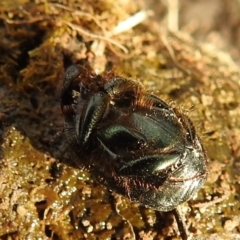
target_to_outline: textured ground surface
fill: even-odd
[[[239,69],[240,29],[240,1],[214,0],[182,1],[179,12],[179,27],[186,33],[167,33],[163,30],[167,23],[166,17],[169,10],[165,2],[141,3],[137,6],[134,1],[72,1],[32,1],[20,0],[13,3],[1,0],[0,5],[0,133],[1,140],[0,151],[0,239],[135,239],[179,239],[177,227],[172,215],[167,213],[160,213],[139,206],[109,192],[103,187],[93,181],[90,175],[74,167],[66,151],[66,142],[62,133],[63,121],[59,106],[59,99],[64,68],[86,57],[93,68],[101,72],[115,68],[119,74],[137,79],[167,101],[173,100],[179,107],[186,110],[194,106],[194,110],[189,113],[202,139],[210,160],[208,181],[194,198],[180,207],[193,239],[240,239],[240,121],[240,73]],[[116,25],[144,7],[149,7],[155,11],[155,16],[134,28],[112,37],[113,30]],[[190,38],[186,32],[192,34],[199,42]],[[204,42],[212,42],[217,48]],[[235,62],[231,60],[230,53]]]

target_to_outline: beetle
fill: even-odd
[[[65,119],[64,129],[66,138],[72,151],[75,155],[74,160],[79,167],[91,172],[98,181],[113,191],[133,201],[150,208],[161,211],[170,211],[174,209],[180,204],[188,200],[199,190],[206,180],[208,169],[208,161],[205,151],[193,125],[188,116],[176,108],[169,105],[157,96],[148,91],[137,81],[118,76],[112,71],[104,75],[97,74],[92,69],[79,65],[72,65],[66,71],[61,96],[61,109]]]

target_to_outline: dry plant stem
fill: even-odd
[[[164,45],[167,49],[173,61],[177,67],[188,75],[192,74],[191,73],[191,71],[183,67],[178,61],[176,57],[175,53],[173,49],[169,43],[167,39],[166,34],[165,35],[164,33],[160,35],[160,37]]]
[[[127,31],[144,21],[151,13],[151,11],[149,10],[143,10],[141,11],[140,11],[123,21],[118,24],[113,30],[111,34],[112,35],[116,35],[121,33],[125,31]]]
[[[187,240],[191,239],[189,237],[188,230],[187,230],[185,222],[184,222],[178,209],[179,208],[176,208],[171,211],[174,215],[177,222],[178,227],[182,240]]]
[[[206,208],[212,206],[225,200],[228,199],[231,194],[230,192],[226,194],[221,197],[215,199],[211,201],[207,202],[194,204],[193,206],[199,208]]]
[[[124,52],[125,52],[127,55],[128,51],[124,46],[120,44],[116,41],[107,36],[98,35],[91,33],[76,25],[66,21],[62,20],[60,21],[64,24],[65,24],[75,30],[81,34],[94,39],[98,39],[103,40],[117,46],[118,47]]]
[[[0,16],[0,19],[4,19],[2,20],[6,21],[6,23],[14,25],[18,25],[29,24],[42,21],[46,20],[50,20],[52,18],[49,16],[44,16],[34,17],[30,19],[26,20],[15,20],[5,19],[4,17]]]
[[[145,20],[148,16],[152,14],[152,11],[148,10],[144,10],[140,11],[121,22],[114,28],[112,32],[107,33],[107,32],[103,27],[99,20],[94,16],[92,14],[80,11],[73,10],[72,8],[59,4],[53,3],[55,4],[51,4],[52,6],[63,9],[69,11],[74,15],[79,16],[81,16],[92,19],[101,29],[103,32],[109,36],[111,36],[116,35],[129,30],[131,29]]]
[[[127,19],[119,23],[111,32],[107,32],[102,26],[100,22],[97,18],[90,14],[79,11],[76,11],[71,8],[64,6],[60,4],[53,4],[54,7],[60,8],[65,10],[70,11],[75,15],[82,16],[92,19],[101,29],[103,33],[103,35],[99,35],[91,33],[80,27],[76,25],[66,21],[62,20],[60,21],[62,22],[70,27],[75,30],[79,32],[79,33],[92,38],[95,39],[103,40],[116,46],[119,48],[127,55],[128,51],[124,46],[120,44],[116,41],[112,39],[111,40],[111,36],[120,34],[121,33],[130,30],[130,29],[144,21],[149,15],[151,15],[152,11],[148,10],[142,10],[131,16]]]
[[[54,4],[50,4],[50,6],[60,8],[67,11],[71,12],[71,14],[76,16],[85,17],[85,18],[93,20],[96,24],[98,26],[99,26],[103,33],[106,33],[107,32],[103,26],[102,25],[98,18],[96,17],[92,14],[86,12],[78,11],[80,10],[75,10],[69,7],[65,6],[61,4],[53,3]]]
[[[178,31],[179,29],[179,16],[178,12],[179,8],[179,1],[177,0],[168,0],[168,28],[169,30],[175,32],[173,31]]]

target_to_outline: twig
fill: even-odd
[[[94,39],[98,39],[103,40],[107,42],[111,43],[116,46],[123,50],[127,55],[128,51],[124,46],[120,44],[116,41],[107,36],[104,36],[91,33],[76,25],[64,20],[61,20],[61,22],[67,25],[73,29],[86,36],[90,37]]]
[[[177,0],[168,0],[168,30],[172,31],[175,32],[173,31],[178,31],[179,29],[179,1]]]
[[[111,35],[116,35],[123,32],[127,31],[144,21],[148,16],[152,14],[152,11],[148,10],[144,10],[140,11],[123,21],[118,24],[113,30],[111,33],[113,34]]]

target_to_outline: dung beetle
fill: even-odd
[[[91,172],[96,179],[111,190],[124,196],[135,202],[150,208],[161,211],[170,211],[174,209],[180,204],[188,200],[199,190],[206,180],[207,174],[207,157],[201,142],[189,117],[177,108],[172,107],[155,95],[146,90],[138,81],[127,79],[117,75],[112,71],[105,75],[101,75],[88,68],[79,65],[72,65],[66,70],[61,97],[61,109],[65,119],[64,129],[66,138],[75,156],[74,161],[79,167]]]

